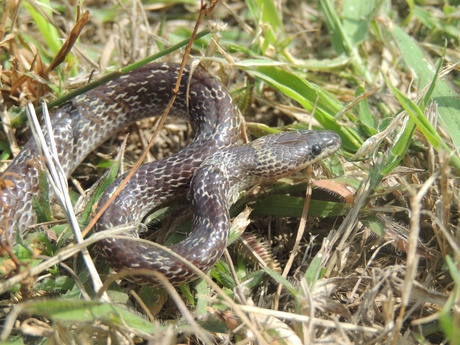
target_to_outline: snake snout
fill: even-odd
[[[301,131],[301,138],[303,139],[300,145],[301,149],[298,154],[302,156],[303,163],[299,165],[307,166],[310,165],[327,157],[334,153],[341,145],[341,140],[340,136],[336,133],[332,131],[325,130],[323,131],[305,131],[303,134]]]
[[[332,131],[324,130],[326,131],[317,131],[313,132],[317,138],[311,140],[311,154],[315,156],[319,157],[319,159],[324,158],[328,156],[337,151],[341,144],[341,140],[340,136],[336,133]]]

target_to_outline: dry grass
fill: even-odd
[[[24,241],[36,251],[32,253],[18,245],[12,250],[26,264],[22,272],[32,269],[33,277],[17,274],[7,256],[0,261],[4,279],[0,284],[4,340],[14,343],[167,343],[346,344],[460,344],[460,291],[458,223],[460,113],[458,108],[459,54],[458,9],[435,0],[421,6],[401,2],[353,1],[278,2],[249,0],[218,3],[201,27],[218,20],[228,25],[218,34],[210,34],[195,42],[191,56],[210,62],[208,70],[230,88],[244,113],[250,135],[259,136],[280,128],[311,125],[339,131],[344,143],[341,151],[312,172],[315,181],[310,208],[304,211],[305,176],[249,193],[233,208],[236,216],[248,201],[254,209],[244,242],[231,246],[228,254],[212,272],[213,282],[208,279],[180,290],[160,291],[119,281],[108,290],[110,303],[97,301],[82,261],[67,259],[82,249],[36,231]],[[134,63],[189,37],[200,7],[194,1],[154,3],[131,1],[86,1],[83,9],[69,4],[52,4],[52,11],[40,2],[1,1],[3,11],[0,17],[0,110],[5,131],[0,138],[0,156],[5,166],[29,137],[21,112],[26,100],[53,99],[77,88],[104,73]],[[126,150],[126,167],[133,165],[151,136],[152,120],[145,120],[126,130],[89,157],[72,177],[83,189],[91,186],[116,152],[126,132],[131,133]],[[168,120],[147,160],[160,159],[186,144],[189,137],[187,125]],[[61,42],[75,34],[76,12],[82,19],[87,8],[91,12],[70,55],[59,53]],[[90,250],[105,281],[109,273],[103,260]],[[184,52],[181,48],[163,57],[164,61],[181,61]],[[270,267],[261,269],[259,259]],[[53,228],[52,232],[61,233],[63,228]],[[298,245],[298,253],[290,253]]]

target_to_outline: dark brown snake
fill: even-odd
[[[230,228],[229,205],[234,201],[239,192],[256,184],[268,183],[296,172],[336,151],[341,144],[340,137],[332,131],[308,131],[290,132],[266,136],[245,145],[236,145],[240,139],[240,112],[233,104],[230,96],[220,82],[198,69],[192,73],[186,69],[182,78],[180,90],[170,114],[189,119],[196,138],[183,150],[165,159],[141,166],[94,227],[97,232],[126,224],[138,224],[152,209],[185,193],[189,188],[193,218],[192,232],[186,240],[169,248],[202,270],[209,270],[221,256],[226,245]],[[52,126],[60,160],[67,175],[71,174],[87,154],[127,125],[143,118],[161,114],[169,101],[178,76],[179,64],[152,63],[76,97],[53,112]],[[28,227],[37,221],[32,206],[32,197],[38,195],[38,171],[43,168],[34,139],[30,140],[1,177],[0,212],[1,241],[15,243],[16,235],[22,235]],[[109,238],[99,242],[99,247],[115,270],[144,268],[161,272],[175,285],[194,279],[193,273],[167,252],[158,249],[147,242],[128,238]],[[122,179],[118,179],[102,197],[98,205],[104,205]],[[123,236],[138,237],[136,225],[132,231],[127,230]],[[146,277],[132,277],[134,281],[157,283]]]

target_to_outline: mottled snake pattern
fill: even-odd
[[[152,209],[190,191],[190,197],[193,217],[191,234],[183,241],[169,248],[206,272],[221,256],[226,245],[230,229],[229,207],[241,191],[257,184],[269,183],[296,172],[336,151],[340,145],[340,137],[332,131],[307,131],[289,132],[266,136],[245,145],[241,144],[241,114],[220,82],[200,69],[192,70],[185,68],[179,91],[170,114],[188,119],[195,134],[194,140],[183,150],[164,159],[141,166],[95,225],[95,231],[107,230],[120,225],[135,225],[123,233],[124,238],[108,238],[98,242],[98,247],[115,270],[144,268],[160,272],[176,285],[192,280],[195,275],[166,251],[153,247],[149,242],[138,240],[138,225]],[[179,72],[179,65],[167,63],[151,63],[74,98],[52,112],[52,127],[61,163],[68,177],[88,154],[122,128],[143,118],[162,114],[171,97]],[[0,198],[0,226],[2,243],[15,243],[16,236],[22,235],[37,220],[32,206],[32,198],[38,196],[38,175],[43,166],[35,143],[32,138],[3,174]],[[102,195],[99,205],[104,205],[121,181],[121,177]],[[130,280],[155,284],[158,282],[150,277],[132,276]]]

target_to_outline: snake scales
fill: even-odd
[[[229,233],[229,213],[228,208],[240,191],[256,184],[267,183],[296,172],[336,151],[340,145],[340,137],[332,131],[309,131],[291,132],[267,136],[245,145],[236,145],[240,139],[240,113],[233,104],[230,95],[218,81],[199,69],[192,72],[186,68],[171,114],[188,118],[195,133],[194,141],[183,150],[165,159],[141,166],[94,227],[96,231],[106,230],[118,225],[137,224],[154,208],[186,192],[191,182],[190,198],[193,216],[193,228],[189,238],[169,248],[203,270],[208,270],[223,253]],[[169,100],[178,75],[179,64],[152,63],[76,97],[53,112],[52,126],[60,160],[67,175],[71,174],[89,152],[127,125],[145,117],[161,114]],[[38,195],[38,171],[43,168],[34,140],[30,140],[1,177],[0,210],[1,241],[14,243],[16,235],[21,234],[36,221],[32,206],[32,197]],[[131,239],[138,236],[137,227],[124,233],[128,238],[110,238],[100,241],[99,247],[115,270],[145,268],[161,272],[176,285],[193,279],[193,273],[173,258],[168,252],[153,248],[148,242]],[[104,204],[121,180],[117,180],[100,199],[99,206]],[[151,278],[132,277],[134,281],[144,282]]]

